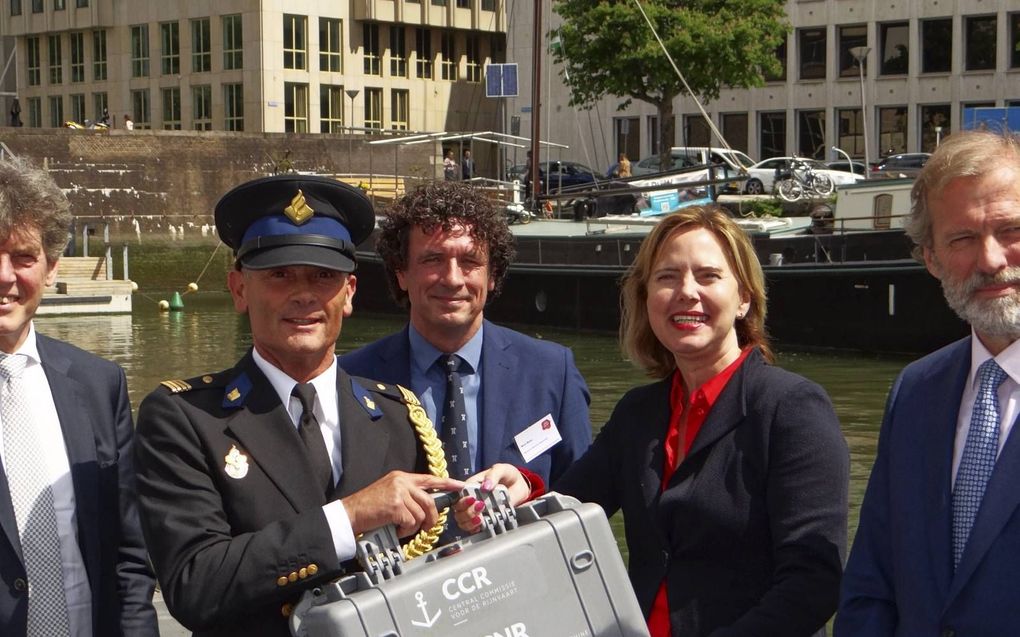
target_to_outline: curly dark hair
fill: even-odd
[[[516,253],[515,240],[509,228],[505,215],[497,202],[489,198],[481,191],[469,185],[454,181],[435,181],[419,186],[396,201],[381,222],[375,247],[385,263],[387,281],[392,297],[403,307],[408,307],[408,294],[399,287],[396,273],[407,269],[410,232],[416,226],[427,234],[440,230],[447,233],[456,225],[464,226],[475,241],[486,246],[490,279],[494,286],[488,298],[497,298]]]

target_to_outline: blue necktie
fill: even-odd
[[[446,389],[441,421],[442,441],[447,461],[449,477],[462,480],[470,476],[472,467],[468,445],[466,408],[460,370],[462,360],[456,353],[440,357],[441,365],[446,374]]]
[[[997,391],[1007,375],[992,358],[979,367],[977,374],[980,383],[971,418],[970,426],[959,466],[953,491],[953,511],[952,534],[954,570],[959,563],[978,512],[997,457],[1000,425],[1001,419]]]

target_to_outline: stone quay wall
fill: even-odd
[[[441,160],[435,143],[369,145],[374,138],[358,134],[353,136],[267,133],[235,133],[212,131],[149,131],[0,128],[1,150],[47,168],[68,197],[78,224],[89,224],[100,237],[108,224],[112,243],[164,239],[169,242],[214,242],[213,211],[217,199],[239,183],[289,168],[301,172],[340,176],[357,183],[393,183],[393,176],[401,176],[405,187],[441,175]],[[389,201],[375,198],[376,207],[382,209]]]

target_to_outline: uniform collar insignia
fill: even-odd
[[[246,373],[244,373],[226,385],[224,397],[222,405],[225,408],[237,408],[242,406],[246,397],[252,388],[252,384]]]
[[[383,413],[372,396],[370,391],[364,387],[353,378],[351,380],[351,389],[358,402],[374,422],[383,416]]]

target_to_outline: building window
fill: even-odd
[[[94,80],[99,81],[104,81],[108,79],[107,56],[107,43],[105,30],[93,31],[93,70]]]
[[[952,49],[952,18],[921,20],[921,49],[922,73],[947,73],[951,71]]]
[[[480,37],[476,34],[468,34],[466,38],[466,81],[476,83],[481,81],[482,71],[480,44]]]
[[[368,75],[381,75],[381,54],[379,38],[379,25],[375,23],[365,23],[363,26],[363,45],[364,73]]]
[[[771,157],[786,156],[786,119],[785,112],[761,112],[759,116],[759,141],[760,155],[762,159]]]
[[[161,73],[164,75],[176,75],[180,73],[180,55],[179,24],[176,22],[160,23],[161,43]]]
[[[896,107],[883,107],[878,109],[879,156],[885,156],[907,152],[907,106],[898,106]]]
[[[409,130],[409,90],[395,89],[391,91],[391,128],[395,130]]]
[[[470,8],[470,0],[456,0],[456,6],[459,8]]]
[[[706,121],[700,114],[685,115],[683,121],[683,138],[685,146],[709,146],[711,141],[711,131]],[[637,132],[638,122],[637,118],[613,118],[617,125],[617,153],[626,152],[630,156],[637,156],[638,152],[620,145],[620,125],[623,124],[623,134],[626,138],[630,133],[634,133],[633,138],[637,139]],[[635,143],[631,140],[630,144]]]
[[[11,0],[10,5],[10,16],[16,16],[21,15],[22,11],[21,0]]]
[[[199,73],[211,71],[211,24],[209,18],[191,20],[192,44],[192,62],[193,72]]]
[[[43,0],[32,0],[32,13],[42,13],[44,10],[43,4],[44,6]]]
[[[819,28],[800,29],[798,33],[800,68],[800,79],[826,79],[826,31],[823,27]]]
[[[640,137],[639,118],[635,117],[619,117],[613,119],[615,138],[615,156],[622,152],[630,157],[638,158],[640,152]]]
[[[149,74],[149,50],[148,25],[136,25],[131,27],[132,77],[147,77]]]
[[[209,85],[192,86],[193,110],[193,120],[194,130],[212,130],[212,87]]]
[[[936,104],[934,105],[923,105],[919,106],[921,127],[921,152],[933,152],[940,141],[951,133],[950,104]]]
[[[1020,68],[1020,13],[1014,13],[1009,16],[1009,41],[1010,45],[1009,68]]]
[[[85,100],[85,94],[71,94],[69,98],[71,110],[71,119],[75,122],[84,124],[87,119],[86,115]]]
[[[457,58],[455,44],[455,33],[451,31],[444,31],[440,33],[441,45],[441,60],[440,64],[441,72],[441,79],[445,80],[454,81],[458,80],[457,71]]]
[[[837,109],[837,116],[838,129],[837,136],[837,146],[853,157],[862,157],[864,153],[864,134],[861,109]]]
[[[722,132],[724,137],[731,145],[734,150],[739,150],[746,153],[749,148],[749,123],[747,113],[742,112],[740,113],[725,113],[721,115]]]
[[[60,35],[52,35],[48,36],[49,66],[49,84],[62,84],[62,49]]]
[[[656,155],[659,153],[660,143],[659,138],[660,134],[659,125],[659,116],[651,115],[648,116],[646,121],[647,143],[648,150],[650,155]],[[636,156],[634,159],[637,160]]]
[[[839,77],[856,77],[860,74],[857,61],[852,52],[854,48],[867,46],[867,25],[838,26],[839,46]],[[866,60],[861,60],[864,64],[866,73]]]
[[[244,131],[243,84],[239,83],[223,84],[224,98],[224,129],[228,131]]]
[[[59,128],[64,126],[65,119],[64,118],[63,103],[62,96],[49,96],[50,122],[50,126],[54,128]]]
[[[150,94],[148,89],[143,89],[139,90],[132,90],[131,95],[134,129],[147,129],[151,127],[151,119]]]
[[[27,37],[26,42],[27,74],[27,84],[30,86],[36,86],[41,84],[41,62],[40,41],[40,37]]]
[[[784,35],[782,41],[777,47],[775,51],[775,56],[779,63],[780,69],[778,73],[765,73],[765,81],[785,81],[787,78],[788,52],[788,36]]]
[[[223,66],[224,70],[230,70],[241,69],[243,64],[242,46],[242,16],[238,14],[222,16],[223,34],[223,51],[224,57]]]
[[[481,0],[481,10],[486,11],[495,11],[495,0]]]
[[[431,40],[431,31],[423,28],[418,28],[415,30],[416,78],[431,79],[433,74],[432,71],[433,66]]]
[[[320,71],[335,72],[342,72],[342,47],[341,20],[333,18],[319,18],[319,44],[320,50],[319,61]]]
[[[108,109],[108,97],[106,92],[99,92],[97,93],[93,93],[93,99],[94,117],[96,121],[102,120],[105,115],[109,116]],[[111,122],[107,122],[108,126]]]
[[[909,26],[907,22],[899,22],[895,23],[887,23],[879,25],[880,41],[880,75],[900,75],[908,73],[909,65]]]
[[[161,88],[163,129],[166,130],[181,130],[181,95],[179,87]]]
[[[797,155],[817,159],[824,160],[826,156],[825,129],[825,110],[802,110],[797,113],[798,130],[797,132],[798,138]]]
[[[394,77],[407,77],[407,51],[404,25],[394,25],[390,27],[390,75]]]
[[[79,83],[85,81],[85,63],[84,40],[84,33],[78,32],[69,34],[71,83]]]
[[[489,56],[492,63],[506,63],[506,54],[505,38],[505,34],[491,34],[489,40]]]
[[[381,88],[367,88],[365,96],[365,118],[364,126],[368,129],[382,129],[383,121],[383,111],[382,107],[383,91]]]
[[[53,0],[53,7],[55,11],[66,10],[66,5],[65,0]]]
[[[32,97],[27,100],[28,114],[28,126],[34,128],[42,128],[42,109],[41,105],[42,101],[40,97]]]
[[[285,132],[294,132],[303,133],[308,132],[308,84],[288,83],[284,84],[285,90]]]
[[[284,40],[284,68],[303,70],[307,69],[306,55],[307,47],[306,24],[306,17],[302,16],[285,14],[283,18]]]
[[[344,95],[343,86],[321,84],[320,89],[320,133],[341,133],[344,127],[343,116],[343,101]]]
[[[965,70],[994,70],[996,66],[997,16],[966,17],[964,21],[965,37]]]
[[[86,8],[90,5],[89,4],[88,0],[76,0],[76,8]]]

